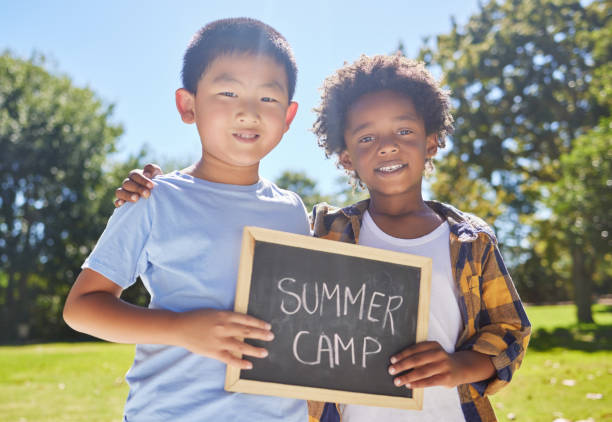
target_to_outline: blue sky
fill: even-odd
[[[225,1],[123,1],[113,0],[100,2],[62,1],[23,1],[3,2],[0,14],[0,50],[8,50],[27,59],[35,50],[49,58],[54,72],[68,75],[77,85],[91,87],[104,102],[115,104],[113,121],[123,124],[125,131],[119,142],[119,159],[147,144],[152,156],[192,163],[199,158],[200,145],[195,128],[182,123],[175,109],[174,92],[180,85],[180,69],[183,52],[193,33],[209,21],[226,17],[247,16],[262,20],[279,30],[293,47],[299,70],[295,100],[301,105],[296,119],[281,143],[262,163],[261,175],[272,180],[286,169],[304,171],[316,181],[322,193],[334,193],[338,187],[336,179],[340,173],[332,159],[326,159],[314,136],[309,130],[315,118],[312,109],[319,101],[319,89],[324,78],[347,61],[352,62],[364,53],[369,55],[393,53],[401,39],[408,56],[415,56],[424,37],[449,32],[451,15],[460,24],[466,23],[470,15],[478,11],[477,0],[444,0],[412,1],[310,0],[306,2],[256,1],[231,0]]]

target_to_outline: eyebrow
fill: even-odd
[[[417,122],[420,120],[418,116],[414,114],[408,113],[406,114],[400,115],[393,118],[393,121],[412,121]],[[367,128],[373,124],[373,122],[366,122],[356,127],[355,129],[351,131],[350,135],[353,135],[362,130]]]
[[[277,81],[271,81],[260,86],[268,88],[277,89],[281,91],[282,93],[286,93],[287,91],[286,87]]]
[[[231,75],[230,73],[224,72],[213,79],[212,83],[223,82],[229,82],[236,83],[243,86],[245,85],[240,81]],[[288,91],[282,84],[277,81],[271,81],[260,85],[260,87],[278,89],[284,93]]]
[[[243,86],[242,82],[241,82],[228,73],[222,73],[213,79],[212,83],[221,82],[232,82],[237,83]]]

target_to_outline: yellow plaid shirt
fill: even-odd
[[[460,292],[459,305],[464,328],[456,344],[456,350],[473,350],[490,356],[496,369],[496,376],[484,381],[458,386],[461,404],[466,421],[497,421],[487,396],[496,392],[509,383],[515,370],[520,366],[527,347],[531,331],[530,324],[514,285],[501,256],[494,233],[480,218],[460,211],[449,205],[434,201],[427,201],[427,205],[448,222],[450,227],[450,251],[453,276]],[[315,237],[358,244],[363,213],[367,210],[369,199],[342,209],[319,203],[313,210],[312,223]],[[319,422],[323,408],[323,403],[309,402],[309,421]]]

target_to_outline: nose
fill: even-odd
[[[378,155],[382,156],[397,153],[399,150],[399,146],[397,142],[391,137],[386,137],[381,139],[378,150]]]
[[[260,116],[257,107],[253,102],[249,101],[244,101],[236,115],[236,119],[242,124],[247,125],[259,124]]]

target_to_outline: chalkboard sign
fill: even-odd
[[[422,390],[395,386],[388,370],[390,357],[410,345],[426,340],[432,259],[418,256],[247,226],[244,231],[234,311],[252,315],[270,323],[276,339],[268,342],[247,339],[248,343],[268,349],[269,355],[264,359],[252,359],[252,370],[227,369],[225,389],[230,391],[298,398],[320,401],[413,409],[422,409]]]

